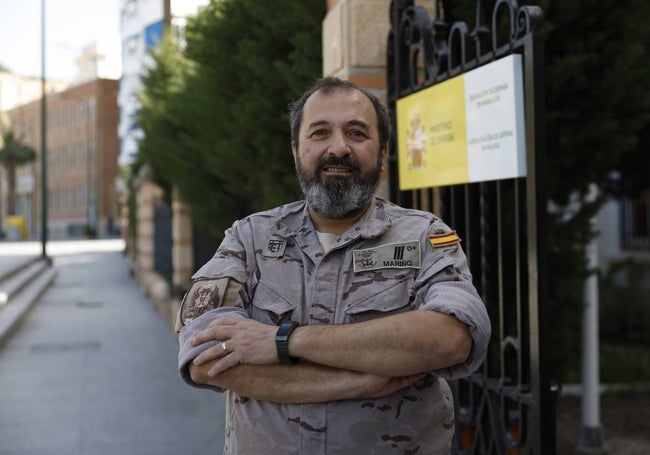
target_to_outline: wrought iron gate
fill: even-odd
[[[512,54],[521,54],[523,63],[526,155],[526,177],[407,191],[399,191],[396,142],[392,143],[389,161],[391,198],[402,205],[438,213],[462,237],[475,283],[489,310],[493,326],[493,334],[487,359],[479,372],[453,384],[456,406],[456,437],[454,443],[454,454],[519,455],[551,455],[555,453],[555,396],[548,373],[547,349],[548,343],[545,250],[545,195],[543,189],[543,163],[544,137],[542,12],[539,7],[518,5],[516,0],[494,0],[488,3],[477,0],[475,23],[472,30],[465,21],[446,22],[442,0],[429,4],[433,17],[432,21],[425,7],[415,5],[414,0],[393,0],[390,7],[391,29],[388,40],[388,97],[391,110],[396,113],[396,100]]]
[[[172,258],[172,210],[169,204],[162,202],[156,205],[154,209],[154,268],[168,283],[172,282],[173,267]]]

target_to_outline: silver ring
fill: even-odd
[[[228,351],[227,347],[226,342],[222,342],[221,345],[221,347],[224,352],[228,352]]]

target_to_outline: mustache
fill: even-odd
[[[330,156],[324,158],[319,161],[316,167],[316,174],[319,174],[325,167],[332,166],[343,166],[348,167],[358,176],[361,172],[361,168],[358,162],[349,155],[347,155],[342,157]]]

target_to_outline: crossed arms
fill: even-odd
[[[293,365],[279,364],[274,339],[277,327],[246,319],[225,317],[214,321],[192,339],[191,344],[195,346],[210,342],[220,341],[199,354],[188,366],[191,378],[195,383],[228,389],[246,397],[282,403],[322,402],[358,398],[375,398],[391,394],[418,381],[429,371],[442,369],[465,362],[472,348],[472,338],[467,325],[450,315],[428,310],[416,310],[353,324],[299,326],[289,338],[289,354],[301,360]],[[226,342],[227,350],[223,350],[221,342]]]

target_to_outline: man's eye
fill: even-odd
[[[327,130],[321,129],[313,131],[311,135],[314,137],[319,137],[323,136],[327,134]]]
[[[349,135],[355,138],[365,138],[366,136],[366,135],[363,131],[359,130],[353,130],[349,132]]]

